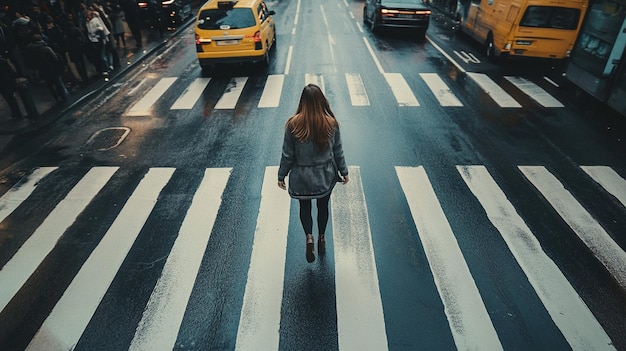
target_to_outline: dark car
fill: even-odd
[[[420,38],[424,37],[430,21],[431,10],[426,6],[422,0],[365,0],[363,12],[363,22],[371,28],[373,32],[377,32],[381,27],[405,28],[417,31]]]
[[[191,0],[137,0],[137,4],[140,16],[145,25],[150,26],[159,26],[170,29],[177,28],[186,19],[192,15]]]

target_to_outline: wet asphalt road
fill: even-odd
[[[296,202],[291,202],[282,286],[272,286],[281,299],[277,340],[280,350],[332,350],[385,337],[389,350],[448,350],[474,344],[484,347],[494,340],[505,350],[568,350],[600,345],[626,350],[626,291],[623,279],[626,218],[624,205],[586,174],[581,166],[607,166],[626,179],[624,124],[610,114],[580,104],[558,66],[516,63],[463,62],[461,51],[482,59],[480,47],[452,30],[447,18],[435,15],[426,42],[392,31],[374,35],[361,22],[362,2],[326,0],[315,2],[268,2],[276,13],[277,43],[269,68],[230,66],[203,78],[196,61],[192,27],[169,42],[161,53],[64,119],[38,141],[35,152],[4,172],[3,195],[36,167],[59,167],[40,182],[32,196],[4,220],[0,229],[0,265],[4,270],[65,196],[93,167],[119,167],[100,193],[77,215],[0,314],[0,343],[10,349],[24,349],[41,330],[89,257],[104,240],[114,222],[125,213],[124,204],[150,169],[171,167],[174,171],[122,259],[78,336],[76,350],[124,350],[132,341],[206,169],[229,168],[230,172],[206,247],[201,256],[174,345],[176,349],[218,350],[235,348],[255,244],[266,168],[278,165],[284,122],[295,111],[302,88],[308,81],[321,84],[340,123],[347,162],[359,172],[345,190],[361,185],[367,216],[359,217],[367,229],[360,241],[370,241],[377,287],[370,285],[382,308],[383,331],[351,334],[343,323],[344,294],[358,302],[362,292],[339,284],[332,221],[327,232],[329,254],[307,265]],[[598,233],[588,228],[571,227],[559,209],[525,175],[530,166],[538,166],[556,177],[615,243],[617,251],[590,248],[579,232]],[[504,238],[526,238],[523,230],[502,207],[494,218],[491,207],[477,197],[465,177],[471,171],[466,166],[484,167],[533,235],[520,248]],[[422,209],[426,220],[417,219],[411,196],[426,202],[428,187],[411,192],[399,174],[406,170],[424,170],[437,202]],[[538,84],[564,106],[544,108],[504,77],[522,77]],[[518,108],[499,106],[470,73],[484,73],[522,105]],[[170,109],[197,78],[211,79],[190,109]],[[455,106],[443,106],[424,72],[440,77],[455,97]],[[144,113],[132,113],[134,106],[165,78],[171,84]],[[557,283],[546,288],[545,272],[554,272],[583,303],[573,307]],[[232,108],[218,108],[222,97],[233,90],[242,92]],[[277,106],[258,107],[266,90],[280,93]],[[464,310],[477,295],[484,306],[475,314]],[[282,76],[283,84],[277,89],[267,89],[269,76]],[[567,315],[587,305],[592,314]],[[449,231],[453,234],[442,247],[435,244]],[[280,235],[276,234],[275,253],[280,256]],[[466,267],[472,279],[459,280]],[[373,307],[366,299],[362,309],[369,311]],[[484,326],[484,334],[476,333],[475,325]],[[351,97],[350,88],[364,88]],[[75,305],[89,305],[81,297]],[[438,207],[446,217],[436,217]],[[60,327],[60,335],[72,334]],[[115,267],[105,260],[99,265]]]

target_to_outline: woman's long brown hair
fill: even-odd
[[[308,84],[303,90],[299,104],[296,113],[287,122],[287,126],[291,132],[300,142],[310,140],[321,150],[325,150],[333,133],[334,129],[338,124],[326,98],[318,85],[312,84]]]

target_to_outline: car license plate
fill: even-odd
[[[239,40],[218,40],[217,42],[216,40],[216,45],[235,45],[239,44]]]
[[[525,45],[527,46],[532,45],[532,41],[528,40],[517,40],[516,43],[518,45]]]
[[[411,14],[398,14],[398,16],[396,17],[401,18],[411,18],[415,17]]]

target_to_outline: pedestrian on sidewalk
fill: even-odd
[[[4,56],[0,56],[0,94],[3,96],[10,108],[12,117],[15,118],[21,118],[22,114],[17,100],[15,96],[17,89],[16,80],[19,76],[17,72],[9,62]]]
[[[114,39],[112,35],[112,24],[110,20],[107,12],[103,6],[96,1],[91,5],[91,9],[96,12],[96,16],[98,16],[104,24],[106,28],[106,39],[104,42],[104,58],[108,68],[112,70],[120,67],[120,62],[119,55],[117,51],[114,46]]]
[[[124,13],[124,17],[134,39],[136,44],[136,49],[139,49],[143,47],[142,30],[141,28],[142,26],[138,10],[136,1],[132,0],[120,0],[120,4]]]
[[[318,252],[321,257],[325,252],[325,232],[329,216],[329,210],[328,206],[333,188],[338,181],[346,185],[349,179],[341,141],[339,125],[329,105],[328,101],[319,87],[313,84],[308,84],[303,90],[296,113],[286,121],[280,166],[278,172],[278,185],[282,190],[287,189],[284,178],[289,175],[288,193],[291,197],[299,200],[300,210],[300,220],[306,236],[306,258],[309,263],[315,261],[313,231],[313,224],[311,212],[312,206],[312,199],[316,199],[317,210],[318,240]]]
[[[53,50],[42,38],[41,34],[35,34],[33,41],[25,48],[26,56],[30,59],[26,62],[38,72],[40,77],[44,80],[50,93],[57,102],[66,102],[69,94],[62,78],[64,71],[65,63],[58,53]]]
[[[107,2],[107,7],[109,10],[109,18],[111,22],[112,26],[111,32],[114,40],[118,47],[122,48],[126,47],[125,35],[124,20],[124,14],[120,5],[116,3],[112,2]]]
[[[95,11],[87,10],[86,16],[87,20],[86,24],[88,40],[87,51],[87,55],[98,73],[103,76],[108,76],[109,69],[106,63],[105,57],[104,46],[109,33],[108,30]]]
[[[10,108],[13,118],[20,118],[23,116],[16,98],[15,93],[17,92],[19,95],[29,118],[37,118],[39,115],[29,90],[28,85],[28,80],[20,75],[7,57],[0,55],[0,93],[5,99]]]
[[[84,52],[90,49],[86,47],[87,43],[87,34],[73,22],[70,14],[68,17],[62,25],[63,27],[65,46],[67,50],[70,61],[73,63],[80,78],[83,83],[87,83],[89,79],[85,62],[85,57]]]

